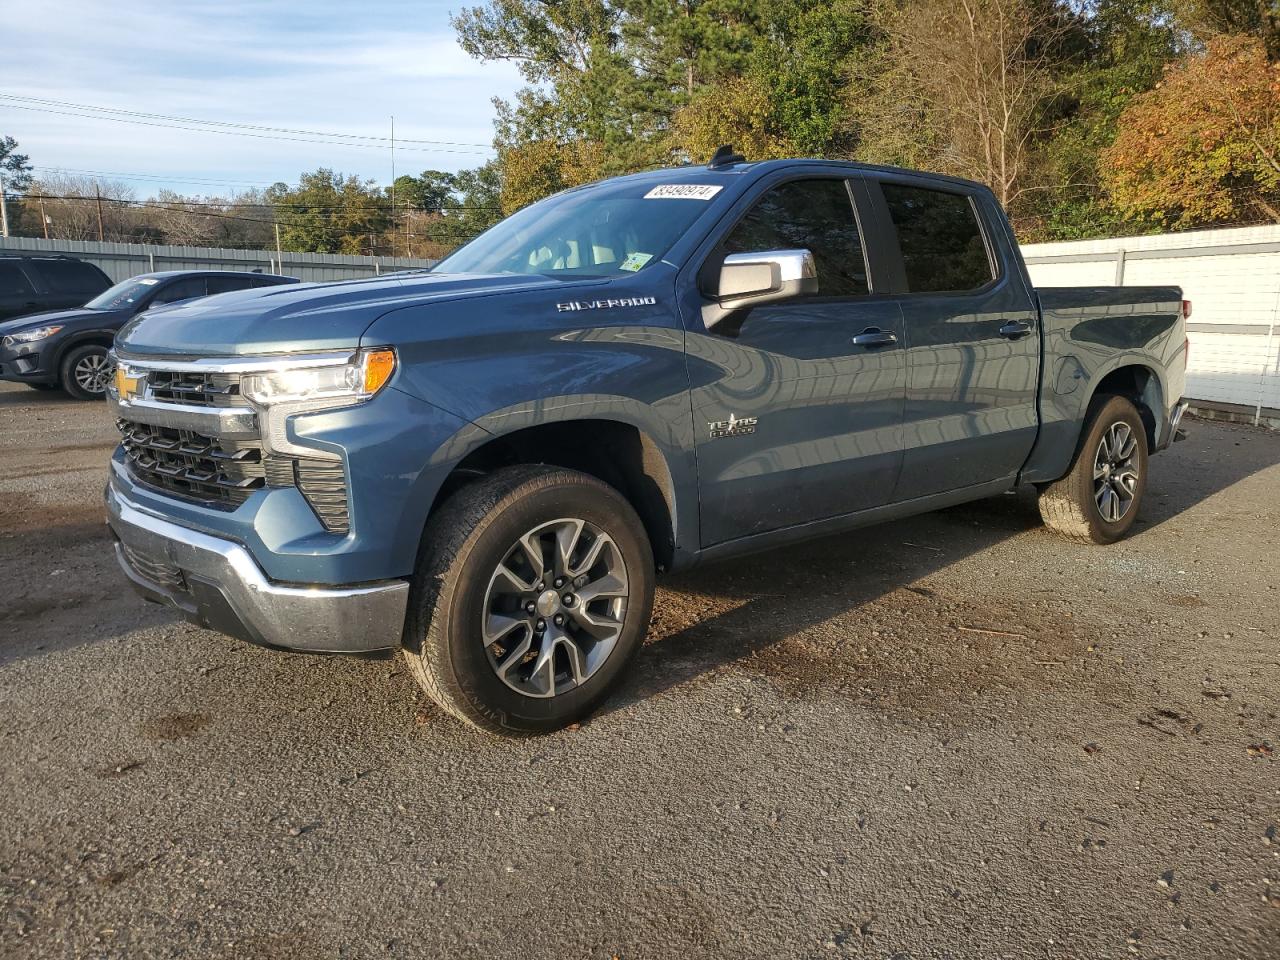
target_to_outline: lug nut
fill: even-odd
[[[576,599],[572,593],[567,593],[563,595],[562,600],[563,605],[567,607],[572,607]]]
[[[538,592],[542,592],[545,588],[545,581],[539,580],[535,585],[535,590]]]
[[[541,632],[545,631],[546,627],[546,621],[542,619],[539,619],[536,624],[536,628],[537,632]]]
[[[557,589],[561,588],[564,584],[566,578],[560,577],[554,581],[554,585]]]
[[[531,601],[525,604],[525,609],[528,614],[533,614],[536,610],[536,606],[534,602]]]
[[[561,615],[557,614],[554,618],[554,622],[556,626],[563,626],[565,618]]]

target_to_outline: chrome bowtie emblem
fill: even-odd
[[[758,421],[757,417],[737,418],[732,412],[727,420],[712,422],[708,424],[710,439],[749,435],[755,432]]]

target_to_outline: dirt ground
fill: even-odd
[[[1145,513],[1133,538],[1107,549],[1064,543],[1041,528],[1030,495],[1012,495],[665,580],[648,643],[623,691],[581,728],[520,743],[485,737],[446,718],[420,695],[400,661],[323,658],[268,652],[194,627],[134,597],[115,568],[100,503],[113,428],[103,407],[2,385],[0,390],[0,957],[487,957],[1280,958],[1280,434],[1194,421],[1190,439],[1154,459]]]

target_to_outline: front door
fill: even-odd
[[[1010,478],[1022,467],[1036,438],[1038,426],[1037,393],[1040,357],[1038,315],[1018,264],[1009,254],[1013,238],[993,234],[1004,222],[990,195],[961,188],[942,190],[903,180],[869,184],[869,197],[896,236],[901,272],[894,283],[905,294],[900,301],[904,316],[907,372],[903,467],[892,499],[902,501]]]
[[[872,297],[862,237],[851,196],[862,184],[836,177],[794,179],[771,185],[724,235],[707,262],[713,273],[727,254],[803,248],[813,253],[818,275],[818,294],[756,307],[733,323],[689,332],[688,351],[700,493],[701,537],[704,546],[882,505],[889,500],[901,463],[905,366],[901,312],[896,301]]]

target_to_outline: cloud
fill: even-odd
[[[184,117],[386,137],[394,114],[397,138],[487,145],[492,137],[493,96],[509,96],[522,82],[513,65],[477,63],[457,46],[444,4],[373,0],[363,3],[189,3],[169,8],[134,1],[106,4],[89,0],[48,0],[5,11],[6,65],[0,76],[0,92]],[[207,192],[180,181],[184,177],[244,180],[268,184],[323,165],[384,182],[390,179],[390,150],[252,138],[130,124],[16,108],[12,102],[0,100],[0,133],[13,135],[38,166],[165,175],[178,192]],[[397,173],[474,166],[490,155],[485,148],[402,143],[396,157]],[[138,182],[135,186],[143,195],[160,184]]]

